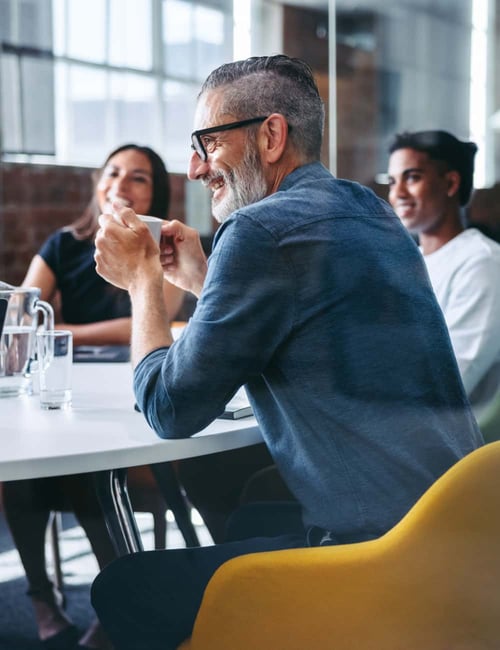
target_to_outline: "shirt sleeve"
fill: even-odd
[[[455,274],[451,287],[445,314],[446,321],[466,392],[470,395],[500,353],[500,265],[496,259],[487,257],[469,259]]]
[[[143,359],[136,368],[134,375],[134,386],[137,402],[151,427],[163,438],[187,437],[201,430],[222,413],[227,402],[241,385],[261,374],[268,364],[278,346],[283,345],[293,325],[295,308],[293,271],[286,255],[267,230],[249,219],[235,215],[221,227],[209,262],[206,280],[194,314],[179,339],[168,349],[156,350]]]
[[[62,231],[58,230],[46,239],[37,253],[46,263],[56,276],[58,276],[59,271],[60,249],[61,245]]]

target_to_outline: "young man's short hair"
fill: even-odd
[[[468,203],[473,185],[474,157],[477,151],[477,145],[473,142],[461,141],[448,132],[441,130],[431,130],[416,132],[404,132],[396,135],[389,146],[389,153],[405,148],[410,148],[427,154],[431,160],[446,162],[450,170],[454,170],[459,172],[461,179],[459,191],[459,197],[460,205],[464,206]]]

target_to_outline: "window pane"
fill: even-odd
[[[150,0],[111,0],[111,16],[109,32],[109,61],[114,65],[144,69],[152,69],[152,16]]]
[[[225,38],[225,19],[224,14],[220,11],[200,6],[195,8],[195,26],[196,78],[204,80],[211,71],[227,59],[232,58],[225,44],[231,40]]]
[[[232,51],[231,20],[231,13],[201,5],[196,3],[179,0],[165,0],[163,6],[163,36],[165,48],[165,59],[164,63],[167,74],[178,77],[183,77],[203,81],[210,71],[225,61],[230,59]]]
[[[28,152],[47,154],[55,154],[54,115],[54,69],[52,59],[38,58],[23,56],[21,60],[22,107],[24,134],[24,150]]]
[[[197,94],[202,81],[213,68],[231,58],[232,0],[66,0],[0,0],[2,38],[15,42],[21,37],[30,45],[52,50],[56,58],[53,62],[55,80],[44,78],[41,90],[30,94],[36,101],[24,109],[12,97],[2,105],[2,122],[9,125],[5,142],[20,150],[24,145],[22,129],[27,118],[30,130],[28,137],[44,150],[55,130],[57,161],[63,163],[97,165],[110,148],[129,140],[151,145],[164,155],[172,171],[185,172],[190,153],[189,142]],[[20,97],[18,80],[13,77],[20,72],[4,59],[1,91],[5,98],[9,89]],[[34,64],[25,66],[25,71],[32,79],[31,87],[37,86]],[[39,111],[40,101],[46,104],[50,99],[53,104],[52,110]],[[157,29],[155,22],[158,10],[162,10],[162,22]],[[131,73],[134,68],[150,75]],[[119,68],[126,68],[127,72],[120,73]]]
[[[51,17],[51,5],[50,0],[20,0],[17,5],[18,13],[18,43],[22,45],[33,46],[51,50],[52,46]]]
[[[63,158],[76,164],[97,164],[105,154],[106,142],[106,103],[107,91],[106,72],[81,66],[60,64],[57,85],[59,95],[57,105],[58,136],[64,137],[65,141],[57,140],[64,152]]]
[[[0,0],[0,40],[3,42],[12,42],[11,31],[11,17],[12,11],[10,3],[10,0]]]
[[[1,115],[3,140],[2,147],[5,151],[24,153],[37,153],[53,155],[55,151],[54,132],[54,100],[53,63],[51,59],[3,54],[1,61]]]
[[[194,65],[192,41],[193,37],[193,28],[192,30],[193,16],[192,7],[189,3],[178,0],[166,0],[163,4],[163,34],[165,58],[164,62],[165,70],[167,74],[179,77],[191,77],[193,74]]]
[[[113,73],[110,77],[110,133],[113,141],[118,145],[130,141],[140,144],[153,142],[158,131],[155,113],[155,84],[154,80],[141,75]]]
[[[51,0],[0,0],[0,41],[17,45],[22,45],[51,51],[52,45],[51,12]]]
[[[166,149],[165,155],[170,171],[185,172],[191,155],[190,140],[190,135],[193,129],[194,113],[199,86],[191,84],[185,84],[174,82],[164,82],[163,87],[163,112]]]
[[[66,53],[66,49],[65,45],[66,41],[66,0],[53,0],[52,8],[53,14],[53,51],[55,56],[64,56]]]
[[[17,56],[3,53],[1,59],[1,72],[0,76],[1,84],[0,88],[1,96],[2,149],[6,151],[17,152],[22,150],[22,140],[20,98],[20,88],[21,90],[19,65]]]
[[[96,62],[104,62],[106,50],[105,44],[106,24],[106,3],[101,0],[68,0],[68,26],[67,53],[69,57]]]

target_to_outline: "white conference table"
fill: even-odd
[[[248,417],[237,420],[217,419],[201,432],[190,438],[173,440],[161,440],[148,425],[142,414],[135,411],[132,384],[132,370],[129,363],[74,363],[73,368],[73,406],[68,410],[48,411],[40,409],[38,395],[0,398],[0,481],[4,481],[91,472],[95,473],[98,494],[111,535],[119,554],[141,550],[142,546],[126,489],[126,467],[183,459],[248,446],[263,441],[255,418]]]

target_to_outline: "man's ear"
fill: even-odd
[[[285,117],[279,113],[273,113],[266,120],[259,131],[258,142],[263,161],[271,164],[277,162],[282,156],[285,150],[288,138],[289,128]]]
[[[461,176],[459,172],[455,170],[451,170],[446,173],[447,187],[447,194],[449,198],[453,197],[457,195],[459,191],[461,180]]]

